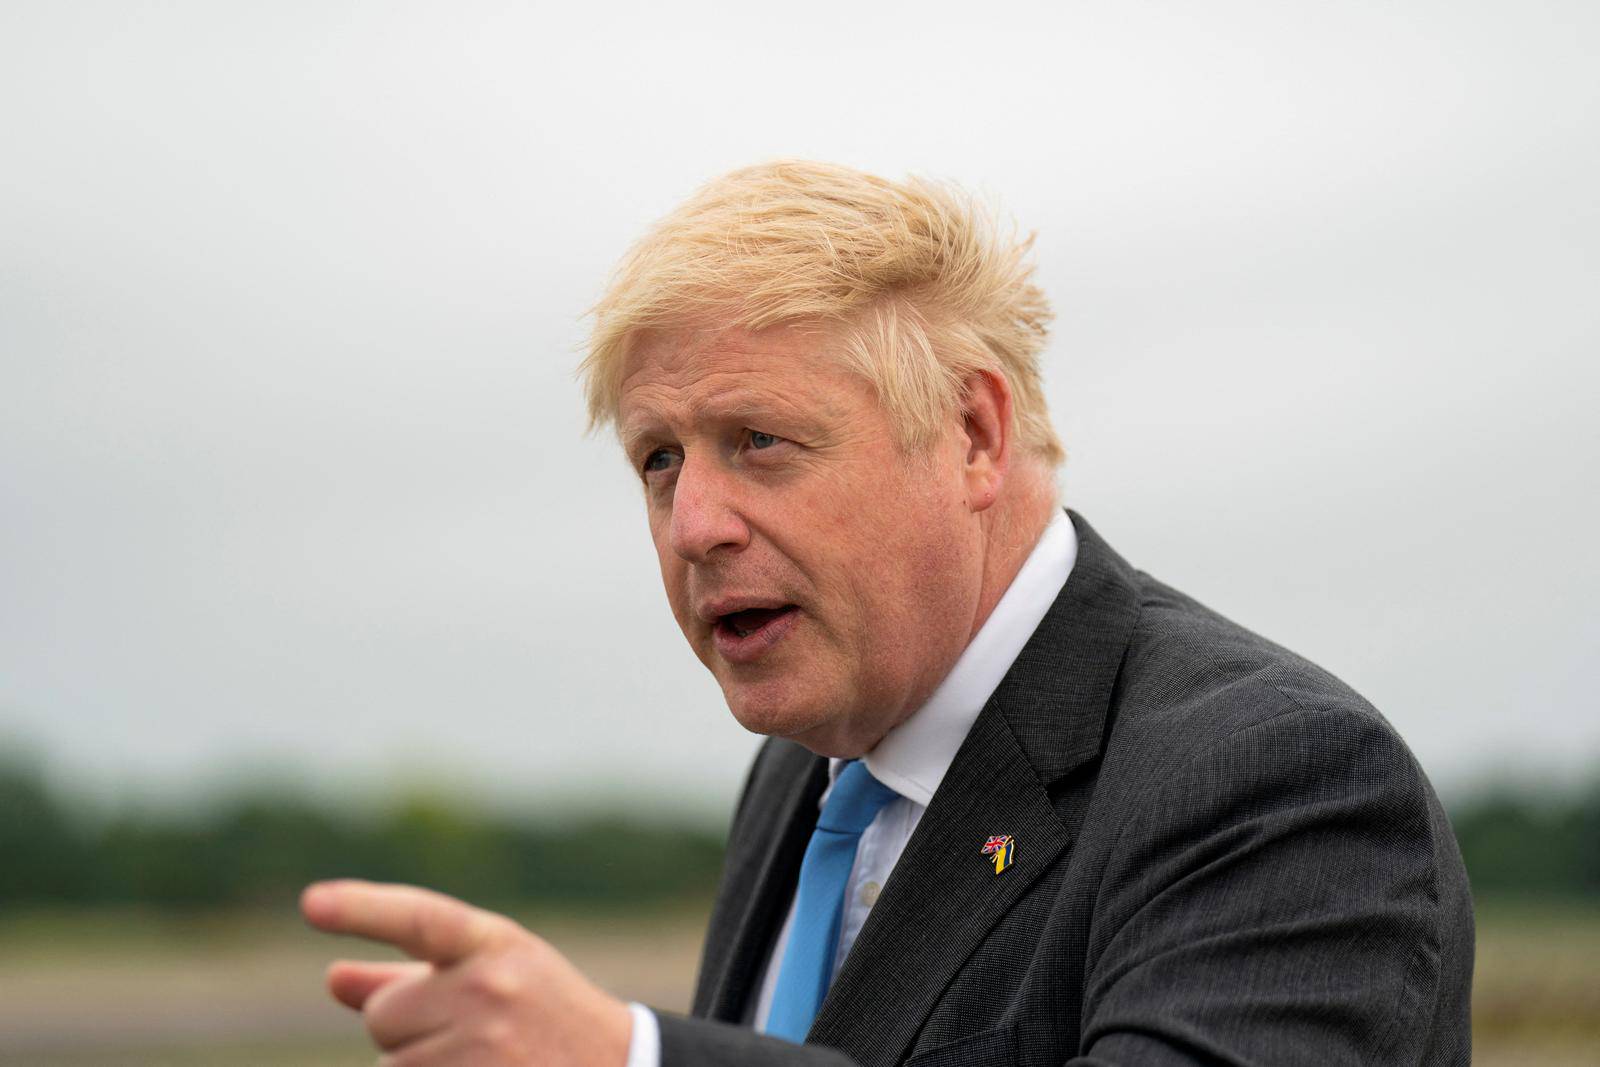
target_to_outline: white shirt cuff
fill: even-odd
[[[653,1012],[643,1005],[635,1002],[628,1005],[633,1021],[627,1059],[625,1067],[659,1067],[661,1056],[661,1046],[659,1024]]]

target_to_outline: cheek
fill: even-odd
[[[825,546],[817,576],[845,603],[851,604],[856,625],[867,628],[866,640],[875,644],[882,635],[900,632],[923,614],[929,588],[940,586],[939,578],[959,558],[961,503],[945,486],[927,479],[872,477],[817,493],[792,513],[808,516],[801,545]]]
[[[879,561],[898,552],[901,544],[927,516],[927,503],[916,494],[917,487],[908,487],[894,480],[872,477],[827,486],[804,499],[788,502],[787,514],[804,517],[802,549],[821,545],[826,556],[851,570],[850,581],[871,581]]]
[[[980,561],[975,557],[970,517],[959,500],[947,493],[923,487],[923,494],[906,493],[901,506],[876,538],[871,567],[861,588],[870,596],[871,619],[878,621],[872,633],[880,646],[878,654],[898,665],[928,654],[936,647],[943,648],[957,631],[962,631],[973,607],[970,601],[979,579]]]
[[[658,563],[664,589],[669,605],[678,624],[687,631],[688,612],[687,569],[684,560],[674,552],[652,523],[652,534],[658,558]]]

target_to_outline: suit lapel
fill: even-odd
[[[894,1064],[902,1059],[942,991],[996,923],[1068,848],[1072,834],[1054,811],[1048,787],[1100,755],[1112,689],[1139,610],[1130,568],[1074,513],[1080,553],[1067,584],[975,722],[895,868],[822,1005],[807,1041],[839,1048],[867,1067]],[[1012,866],[998,875],[980,850],[987,836],[1010,833],[1016,842]]]
[[[866,1067],[899,1062],[941,990],[992,927],[1067,846],[1068,838],[1002,715],[985,713],[975,724],[907,846],[828,993],[807,1040],[841,1049]],[[1012,834],[1015,848],[1012,866],[998,875],[980,848],[988,836]]]
[[[754,777],[741,811],[750,813],[749,824],[737,826],[735,832],[746,844],[730,843],[729,858],[709,924],[693,1008],[694,1015],[735,1023],[742,1022],[766,957],[797,883],[799,868],[818,814],[818,802],[827,780],[827,761],[789,742],[773,742],[770,770],[764,769]]]
[[[1066,585],[989,702],[1007,720],[1042,783],[1048,787],[1099,755],[1104,745],[1111,699],[1140,610],[1136,571],[1104,542],[1079,514],[1069,511],[1079,542],[1078,555]]]

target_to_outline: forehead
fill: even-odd
[[[639,422],[684,421],[747,409],[792,409],[825,417],[845,415],[876,399],[867,382],[845,367],[834,353],[835,338],[822,328],[776,327],[758,331],[739,330],[657,331],[641,335],[631,347],[623,367],[618,416],[625,437]]]

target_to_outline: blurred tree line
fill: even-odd
[[[1577,793],[1546,793],[1508,786],[1485,791],[1451,811],[1451,818],[1476,897],[1538,896],[1584,898],[1592,902],[1600,901],[1600,774]]]
[[[629,908],[704,896],[714,888],[722,854],[721,834],[700,827],[596,817],[539,823],[476,812],[438,799],[412,798],[367,818],[348,817],[286,789],[255,789],[211,806],[203,816],[123,814],[108,821],[82,818],[50,791],[37,769],[25,761],[0,759],[0,906],[139,905],[187,910],[262,905],[281,907],[311,880],[345,875],[426,885],[492,907]],[[1586,790],[1563,796],[1540,796],[1509,788],[1493,790],[1455,808],[1452,820],[1477,897],[1562,897],[1600,900],[1600,782],[1599,777]]]
[[[714,889],[722,856],[721,834],[707,829],[594,816],[542,823],[492,815],[424,795],[403,800],[378,815],[343,816],[288,789],[259,787],[210,805],[204,814],[125,813],[109,819],[86,818],[54,795],[35,766],[0,756],[0,909],[16,906],[135,905],[188,910],[263,905],[281,909],[309,881],[330,877],[355,877],[426,885],[488,906],[625,909],[707,895]]]

